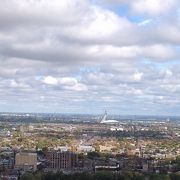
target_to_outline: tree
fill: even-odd
[[[35,180],[44,180],[44,176],[40,173],[37,173],[35,176]]]
[[[26,173],[22,175],[20,179],[21,180],[34,180],[35,178],[33,174],[29,173]]]
[[[101,156],[100,155],[98,152],[88,152],[87,156],[89,159],[93,159]]]
[[[103,171],[101,172],[99,172],[95,174],[95,178],[93,179],[100,180],[113,180],[114,178],[112,173]]]
[[[150,178],[150,180],[171,180],[171,178],[167,175],[151,175]]]
[[[176,174],[171,174],[170,176],[171,180],[179,180],[180,179],[180,175]]]

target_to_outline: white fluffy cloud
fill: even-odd
[[[57,85],[58,84],[58,80],[55,78],[51,76],[48,76],[43,79],[43,83],[50,85]]]
[[[77,79],[76,79],[72,77],[67,77],[57,78],[50,76],[48,76],[44,78],[42,82],[48,85],[59,86],[59,87],[67,90],[78,91],[86,91],[87,89],[86,85],[83,84],[78,82]]]
[[[137,81],[141,81],[143,74],[144,73],[136,72],[133,76],[134,80]]]
[[[180,25],[178,9],[179,1],[175,0],[135,0],[131,1],[119,0],[104,0],[100,1],[80,0],[18,0],[14,0],[6,1],[0,0],[0,102],[0,107],[2,111],[17,111],[68,112],[99,112],[106,107],[118,114],[122,113],[127,114],[133,113],[142,114],[142,110],[145,109],[151,114],[156,113],[179,114],[173,110],[180,106],[179,100],[180,86],[180,67],[179,63]],[[170,109],[166,109],[169,102],[171,105]],[[116,8],[113,7],[116,2]]]
[[[159,14],[164,14],[168,13],[175,8],[176,8],[179,3],[179,1],[177,0],[133,0],[135,1],[131,1],[130,4],[131,7],[134,12],[142,14],[147,14],[152,16],[161,15]]]
[[[119,4],[126,4],[131,8],[129,9],[135,13],[147,15],[154,16],[165,14],[166,14],[178,8],[179,2],[178,0],[104,0],[104,2],[106,2],[110,4],[112,3]]]

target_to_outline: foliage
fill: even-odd
[[[90,159],[92,159],[100,157],[100,154],[97,152],[88,152],[87,157]]]
[[[120,175],[120,174],[110,172],[106,171],[100,171],[102,172],[92,173],[80,173],[68,174],[64,174],[61,172],[55,173],[51,173],[43,174],[39,172],[35,174],[27,173],[23,174],[20,180],[143,180],[147,178],[145,177],[149,177],[146,179],[153,180],[179,180],[180,178],[180,176],[177,174],[165,175],[159,174],[161,175],[153,174],[152,174],[148,176],[140,173],[128,171]]]
[[[23,174],[20,180],[34,180],[34,175],[30,173],[27,173]]]

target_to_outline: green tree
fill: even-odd
[[[39,173],[35,174],[35,180],[44,180],[44,175],[42,173]]]
[[[89,159],[93,159],[99,157],[100,157],[100,153],[96,152],[88,152],[87,156]]]
[[[170,176],[171,180],[179,180],[180,179],[180,175],[176,174],[171,174]]]
[[[93,179],[100,180],[113,180],[114,178],[112,173],[103,171],[101,172],[99,172],[95,174],[95,178]]]
[[[29,173],[26,173],[22,175],[20,179],[21,180],[34,180],[35,178],[33,174]]]
[[[171,178],[167,175],[151,175],[150,178],[150,180],[171,180]]]

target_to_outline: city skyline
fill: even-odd
[[[6,1],[0,0],[0,112],[28,112],[59,113],[69,113],[100,114],[106,109],[110,114],[141,115],[180,115],[179,108],[180,110],[180,64],[179,60],[180,54],[180,2],[176,0],[87,0],[19,0],[21,1],[12,0]]]

